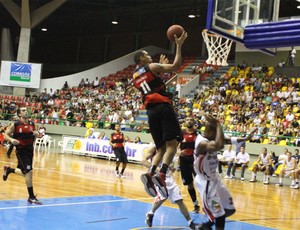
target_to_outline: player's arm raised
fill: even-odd
[[[176,53],[175,58],[172,64],[166,63],[165,64],[153,63],[149,64],[149,66],[150,70],[154,73],[158,73],[171,72],[178,70],[181,66],[182,65],[182,61],[181,48],[184,42],[187,37],[187,33],[184,31],[180,37],[178,39],[175,34],[175,42],[177,47],[176,49]]]

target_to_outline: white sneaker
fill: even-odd
[[[255,177],[250,180],[248,181],[251,182],[256,182],[257,181]]]
[[[126,177],[122,174],[119,174],[119,177],[124,178]]]
[[[266,185],[270,184],[269,183],[269,180],[265,180],[263,183]]]
[[[295,185],[291,185],[290,188],[293,189],[298,189],[299,187],[299,185],[297,184],[293,184]]]
[[[275,186],[279,186],[282,187],[283,185],[283,183],[278,183],[276,184],[275,185]]]
[[[235,177],[236,176],[232,175],[231,174],[230,179],[235,179]]]
[[[120,177],[120,175],[118,171],[115,171],[115,175],[116,177]]]
[[[227,175],[223,178],[226,179],[230,179],[231,177]]]
[[[242,176],[241,181],[244,181],[246,179],[243,177]]]

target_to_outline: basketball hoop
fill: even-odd
[[[207,29],[206,29],[202,31],[202,35],[208,51],[208,58],[206,61],[207,64],[222,66],[228,66],[227,60],[233,41],[229,39],[225,38],[220,35],[209,33]]]

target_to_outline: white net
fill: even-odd
[[[227,60],[233,41],[229,39],[225,38],[220,35],[214,34],[209,33],[208,30],[202,30],[202,35],[208,51],[208,58],[206,61],[207,64],[222,66],[228,66]]]

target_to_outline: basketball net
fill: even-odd
[[[207,64],[222,66],[228,66],[227,60],[233,41],[229,39],[222,37],[221,35],[209,33],[207,29],[206,29],[202,31],[202,35],[208,51],[208,58],[206,61]]]

